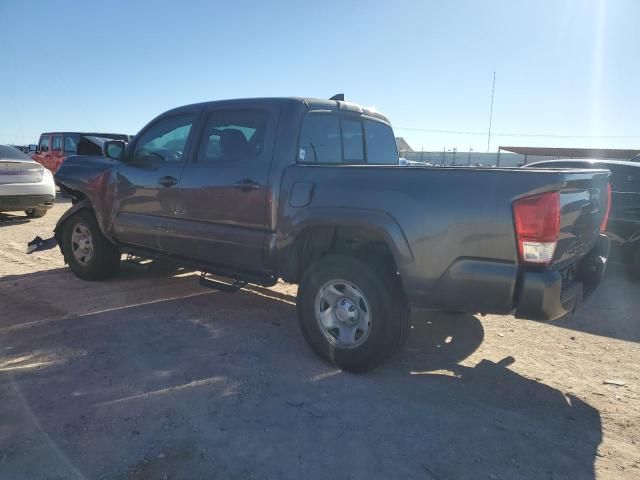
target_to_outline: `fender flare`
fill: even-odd
[[[54,236],[61,251],[64,255],[62,239],[62,231],[67,220],[73,216],[73,215],[82,210],[90,210],[96,217],[97,223],[102,233],[111,243],[116,244],[113,238],[104,231],[103,225],[101,219],[99,218],[95,209],[89,198],[84,198],[71,206],[58,220],[54,229]]]
[[[408,241],[401,227],[393,217],[384,212],[373,210],[357,208],[309,208],[290,219],[289,227],[286,235],[280,237],[277,243],[277,257],[288,258],[297,240],[306,230],[316,227],[352,227],[370,230],[380,235],[388,246],[393,256],[397,267],[402,275],[414,264],[414,257]],[[279,270],[285,265],[280,261]]]

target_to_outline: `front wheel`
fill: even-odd
[[[84,280],[99,280],[107,278],[116,272],[120,262],[120,253],[115,245],[105,238],[100,230],[93,214],[87,210],[81,210],[71,217],[65,222],[62,239],[63,243],[62,248],[66,262],[75,275]]]
[[[408,308],[396,276],[384,268],[376,268],[353,257],[342,255],[327,255],[319,259],[305,272],[299,286],[297,305],[299,323],[303,334],[310,347],[321,357],[346,371],[361,372],[371,370],[380,364],[402,344],[408,333],[410,326]]]

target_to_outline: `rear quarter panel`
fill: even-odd
[[[516,170],[406,167],[294,165],[285,171],[280,198],[280,222],[277,234],[277,247],[284,255],[300,231],[313,224],[314,211],[321,209],[336,211],[343,217],[347,215],[357,223],[372,212],[383,215],[398,227],[407,244],[408,254],[395,259],[410,303],[417,306],[466,309],[467,303],[482,307],[488,297],[487,311],[511,311],[518,270],[516,244],[512,213],[512,203],[516,198],[561,188],[563,178],[558,174]],[[290,196],[295,183],[312,183],[312,201],[304,207],[293,207]],[[492,270],[493,282],[482,273],[485,267]],[[401,246],[391,248],[396,252],[403,250]]]

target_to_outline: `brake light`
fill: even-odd
[[[607,183],[607,204],[604,216],[603,217],[600,227],[600,233],[604,233],[607,227],[607,225],[610,213],[612,196],[611,187],[610,183]]]
[[[516,233],[519,256],[522,262],[536,264],[547,264],[552,260],[557,243],[560,229],[560,202],[559,191],[541,194],[516,200],[513,205],[514,220]]]

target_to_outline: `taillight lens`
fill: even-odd
[[[600,227],[600,233],[604,233],[607,227],[607,225],[610,213],[611,207],[611,202],[612,198],[611,187],[610,183],[607,183],[607,204],[604,216],[603,217]]]
[[[548,192],[537,195],[516,200],[513,205],[514,219],[519,255],[522,262],[535,264],[547,264],[552,260],[557,243],[560,229],[560,201],[559,192]]]

